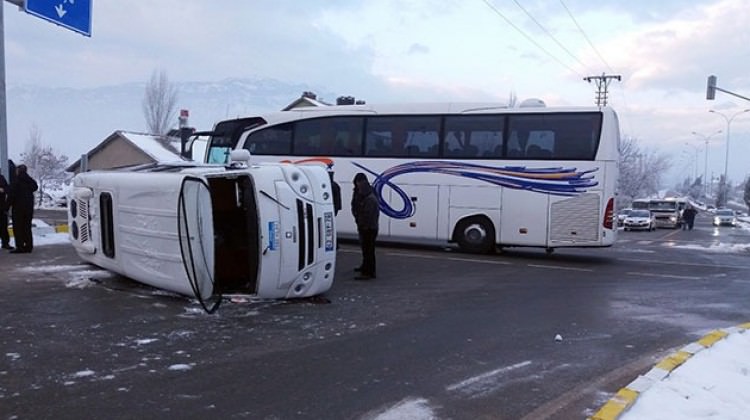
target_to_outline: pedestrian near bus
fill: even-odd
[[[697,212],[693,206],[689,205],[683,211],[682,219],[683,217],[683,230],[688,229],[693,231],[694,222]]]
[[[362,251],[362,262],[359,268],[354,270],[360,273],[355,279],[360,280],[375,279],[376,275],[375,243],[377,238],[379,225],[379,207],[377,198],[365,174],[360,172],[356,174],[353,181],[354,185],[352,200],[352,213],[355,219],[361,247]]]
[[[8,249],[12,250],[13,248],[10,244],[10,238],[8,230],[8,199],[9,185],[4,176],[0,172],[0,241],[2,249]]]
[[[38,185],[36,181],[28,175],[26,165],[22,164],[16,167],[16,175],[11,183],[8,201],[11,210],[16,248],[10,253],[31,253],[33,249],[32,223],[34,206],[34,194],[38,189]]]

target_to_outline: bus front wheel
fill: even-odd
[[[472,217],[463,220],[457,225],[455,234],[457,242],[462,251],[473,253],[489,253],[494,249],[495,243],[495,230],[493,225],[490,220],[484,217]]]

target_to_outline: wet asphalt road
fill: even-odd
[[[334,287],[321,299],[287,302],[266,301],[226,302],[215,315],[205,315],[194,301],[142,286],[80,262],[69,245],[40,246],[30,255],[0,254],[2,307],[0,345],[0,417],[5,418],[166,418],[361,419],[394,412],[399,402],[442,419],[582,418],[592,414],[616,391],[675,349],[714,329],[750,321],[750,253],[718,253],[684,246],[707,246],[715,242],[750,243],[750,232],[736,228],[713,228],[706,217],[699,217],[695,231],[622,232],[617,245],[609,249],[561,250],[550,256],[539,250],[511,249],[493,256],[470,255],[436,249],[384,246],[378,247],[378,279],[370,282],[354,281],[351,269],[359,263],[356,247],[342,244]]]

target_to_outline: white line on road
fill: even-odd
[[[528,267],[541,268],[555,269],[564,270],[575,271],[588,272],[592,272],[595,270],[591,269],[580,268],[574,267],[570,267],[554,265],[529,264],[527,264]]]
[[[622,258],[616,257],[617,260],[623,261],[627,261],[643,263],[655,263],[659,265],[672,265],[687,266],[698,267],[719,268],[723,268],[750,269],[750,266],[742,265],[720,264],[722,265],[712,264],[695,263],[680,261],[658,260],[643,259],[629,258]]]
[[[671,278],[680,279],[697,280],[703,277],[691,276],[686,276],[666,274],[660,274],[640,272],[627,272],[626,274],[630,275],[645,276],[656,277]]]
[[[468,387],[478,382],[485,380],[494,376],[524,367],[529,365],[533,362],[529,361],[524,361],[513,365],[502,367],[486,373],[473,377],[452,385],[450,385],[445,389],[448,391],[454,391],[459,389]]]
[[[386,254],[388,255],[417,258],[430,259],[445,260],[478,263],[484,264],[507,265],[511,265],[512,263],[504,261],[499,261],[483,260],[472,258],[449,257],[441,256],[430,256],[414,253],[394,252],[390,252]]]

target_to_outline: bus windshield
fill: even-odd
[[[661,211],[675,211],[677,208],[677,203],[674,201],[660,201],[652,200],[649,205],[650,210]]]
[[[246,130],[252,129],[265,123],[262,118],[243,118],[241,119],[229,120],[218,123],[211,134],[208,143],[205,162],[223,164],[227,163],[230,152],[235,148],[241,134]]]

